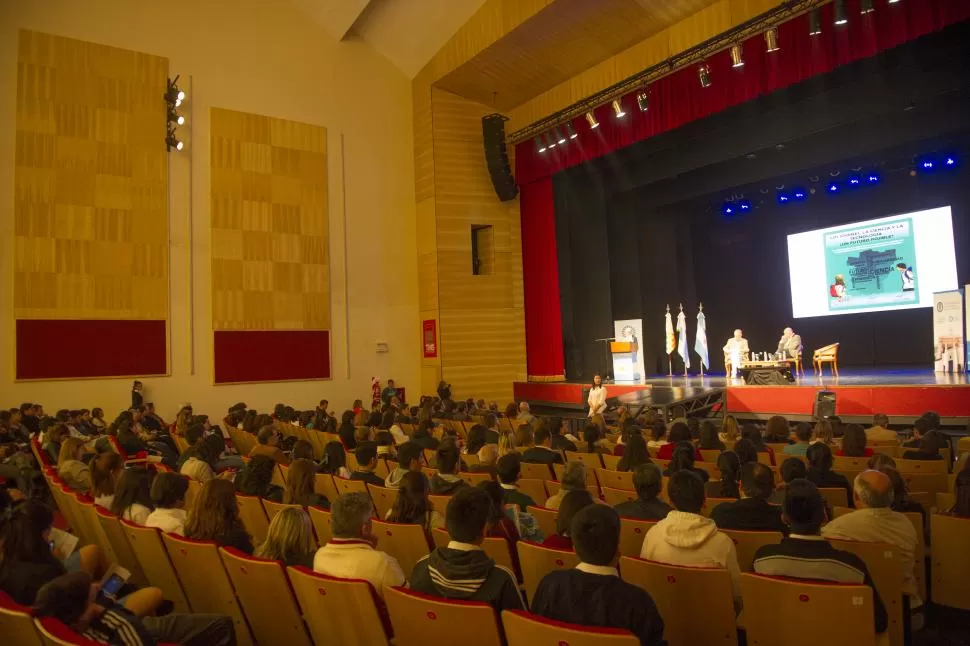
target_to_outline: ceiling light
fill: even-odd
[[[550,150],[556,147],[557,143],[553,136],[549,132],[545,132],[545,141],[547,149]]]
[[[546,149],[547,149],[540,136],[537,135],[534,139],[536,153],[539,154],[545,153]]]
[[[572,126],[571,122],[567,122],[565,126],[567,136],[570,140],[575,139],[579,136],[578,135]]]
[[[712,82],[710,75],[709,65],[703,64],[698,67],[698,74],[701,86],[705,88],[711,86]]]
[[[777,43],[778,32],[776,28],[770,28],[765,32],[766,50],[768,53],[779,51],[778,41]]]
[[[557,126],[554,130],[554,137],[557,143],[561,145],[566,143],[567,139],[562,133],[562,132]]]
[[[730,55],[732,63],[732,68],[739,68],[744,66],[743,53],[741,44],[736,44],[731,47],[730,51]]]
[[[617,118],[622,118],[626,116],[626,112],[624,110],[622,106],[621,99],[617,98],[612,101],[612,106],[614,110],[615,114]]]
[[[177,151],[181,151],[184,146],[183,142],[176,138],[174,132],[169,132],[166,138],[166,143],[168,151],[171,151],[173,148]]]
[[[650,99],[648,91],[643,90],[638,93],[636,97],[638,106],[641,112],[645,112],[649,110]]]
[[[860,13],[864,15],[865,14],[871,13],[874,11],[873,0],[861,0],[860,7]]]
[[[810,12],[809,17],[810,24],[810,28],[809,32],[810,36],[814,36],[818,35],[822,33],[821,26],[821,21],[819,12],[818,8]]]
[[[593,111],[588,111],[585,116],[586,119],[589,124],[591,129],[599,128],[599,123],[594,114]]]
[[[845,5],[845,0],[835,0],[834,4],[835,10],[835,17],[834,24],[838,26],[844,25],[848,22]]]

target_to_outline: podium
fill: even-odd
[[[614,374],[614,381],[634,381],[638,379],[637,370],[637,359],[638,343],[634,342],[620,341],[612,341],[609,346],[612,357]]]

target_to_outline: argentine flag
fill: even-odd
[[[703,367],[709,369],[709,357],[708,344],[706,334],[706,318],[702,311],[699,311],[697,315],[697,327],[694,350],[700,357]]]
[[[678,346],[677,352],[682,358],[685,366],[685,370],[690,367],[688,343],[687,339],[686,318],[682,309],[677,318]]]

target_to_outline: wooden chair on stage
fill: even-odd
[[[838,377],[839,375],[837,364],[839,345],[841,345],[837,342],[815,350],[813,354],[813,373],[822,376],[822,366],[825,362],[831,364],[835,376]]]

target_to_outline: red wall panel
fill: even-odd
[[[227,331],[214,332],[214,367],[215,383],[256,382],[314,379],[329,379],[331,375],[329,331],[284,330],[276,331]]]
[[[24,319],[16,321],[16,379],[47,379],[163,375],[168,373],[166,320],[44,320]]]

